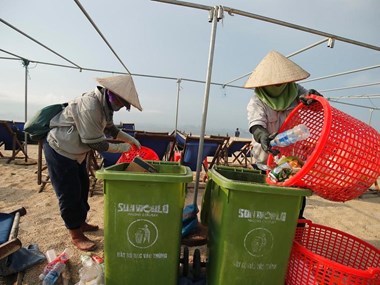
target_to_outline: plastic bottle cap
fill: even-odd
[[[82,263],[83,266],[86,267],[90,267],[93,263],[94,265],[94,262],[91,257],[90,255],[81,255],[80,259]]]
[[[69,258],[73,257],[74,253],[74,250],[71,248],[65,248],[64,252],[64,254],[65,252],[68,257]]]
[[[56,258],[56,256],[57,258],[56,253],[54,249],[49,249],[48,251],[47,249],[46,255],[45,253],[48,262],[50,262]]]

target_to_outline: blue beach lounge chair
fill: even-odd
[[[167,133],[162,133],[142,132],[136,132],[135,137],[141,144],[141,145],[149,148],[155,151],[158,156],[160,160],[171,161],[174,155],[174,149],[176,142],[174,135],[170,135]]]
[[[22,131],[18,130],[16,126],[10,121],[0,120],[0,146],[4,146],[4,150],[11,150],[12,152],[11,156],[7,156],[0,152],[0,157],[7,159],[7,163],[9,163],[13,160],[17,158],[26,158],[28,157],[25,151],[24,146],[23,137],[24,135]],[[22,154],[22,156],[17,156],[18,154]]]
[[[222,148],[225,139],[215,138],[204,138],[204,143],[203,148],[202,159],[204,170],[207,172],[210,167],[211,169],[216,162]],[[185,142],[181,157],[181,164],[190,167],[191,171],[196,171],[198,153],[199,145],[199,137],[191,136],[187,136]],[[211,162],[206,164],[205,161],[208,157],[212,157]]]

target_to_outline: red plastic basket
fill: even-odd
[[[303,166],[299,172],[284,182],[274,182],[267,177],[267,183],[281,186],[297,186],[310,189],[321,197],[333,201],[347,201],[358,197],[372,185],[380,175],[380,136],[378,132],[368,125],[330,106],[329,102],[322,97],[310,95],[317,101],[309,106],[300,103],[289,115],[278,132],[290,129],[299,124],[304,124],[310,129],[310,135],[307,139],[285,147],[274,147],[286,156],[296,156],[305,162]],[[268,166],[275,167],[273,156],[269,154]]]
[[[295,240],[293,244],[286,277],[286,285],[307,285],[311,284],[322,285],[380,285],[380,250],[362,240],[341,231],[326,226],[315,224],[307,220],[301,220],[306,223],[304,228],[297,228]]]
[[[159,160],[159,158],[155,151],[147,147],[141,146],[140,150],[139,148],[133,147],[127,152],[122,153],[122,154],[119,159],[118,158],[117,164],[122,163],[130,163],[137,156],[138,156],[145,160]]]

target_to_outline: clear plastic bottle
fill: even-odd
[[[87,255],[82,255],[81,258],[82,263],[83,267],[79,270],[80,282],[76,284],[84,285],[82,284],[91,285],[99,285],[104,284],[103,269],[102,267],[93,260],[91,256]]]
[[[51,285],[55,283],[59,277],[61,273],[62,273],[66,266],[66,264],[62,262],[57,262],[54,266],[43,279],[42,285]]]
[[[270,143],[271,147],[272,146],[284,147],[295,143],[302,140],[306,139],[310,134],[309,130],[306,125],[302,124],[301,124],[292,128],[277,135]]]

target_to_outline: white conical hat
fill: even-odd
[[[292,61],[276,51],[271,51],[266,55],[253,71],[244,86],[246,88],[252,88],[272,85],[293,82],[304,79],[311,75],[303,69]]]
[[[102,86],[107,89],[108,89],[126,101],[139,110],[142,111],[142,108],[140,104],[138,95],[132,78],[130,75],[117,75],[119,76],[114,76],[103,78],[96,78],[97,82]]]

